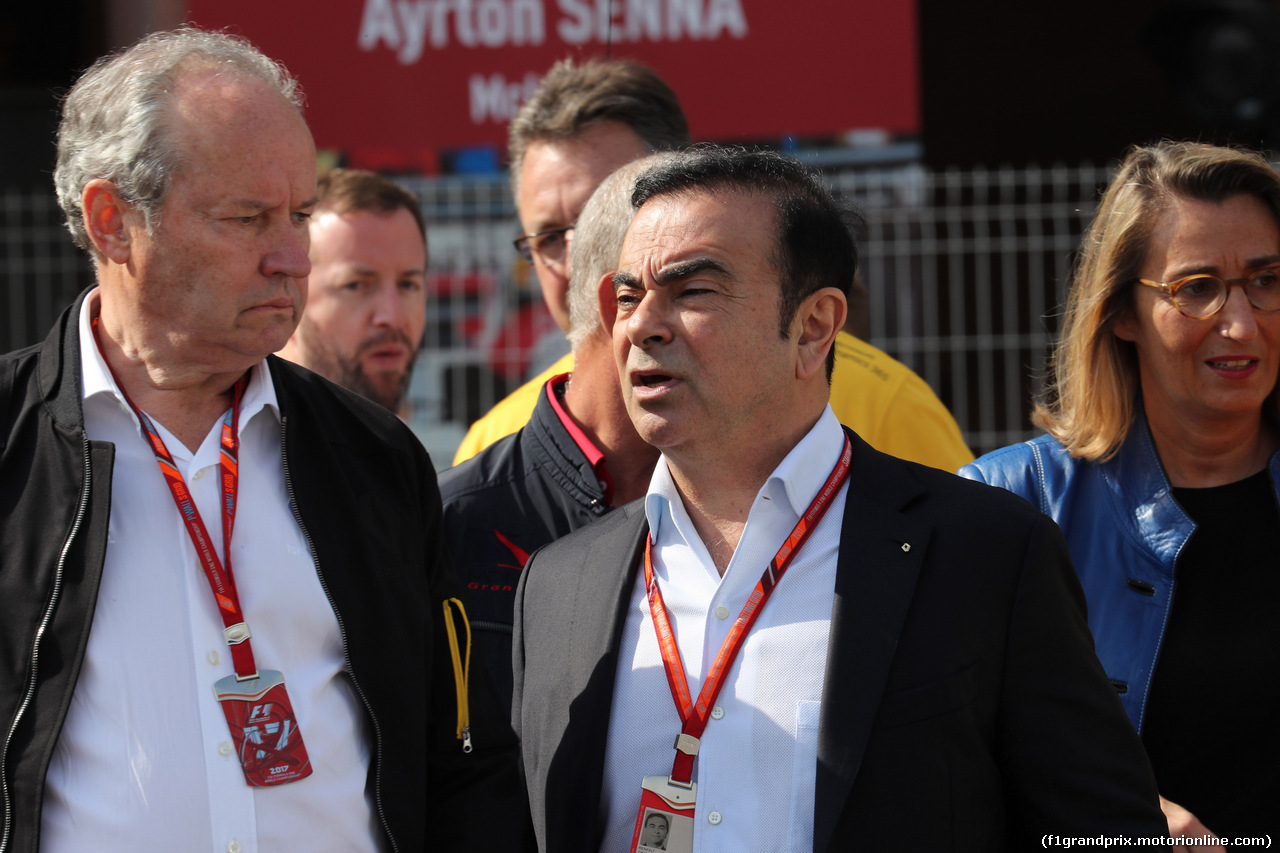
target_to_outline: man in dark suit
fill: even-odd
[[[655,810],[670,815],[668,850],[701,850],[1023,850],[1071,836],[1160,836],[1166,833],[1148,763],[1092,650],[1080,592],[1057,526],[1016,499],[878,452],[839,425],[827,404],[832,341],[843,322],[857,254],[839,209],[816,177],[793,160],[767,153],[702,148],[664,161],[639,177],[618,271],[599,288],[628,411],[640,435],[663,452],[646,497],[537,552],[526,567],[516,604],[514,709],[540,848],[548,852],[636,850],[643,817]]]

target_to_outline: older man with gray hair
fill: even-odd
[[[316,203],[315,151],[294,79],[240,38],[187,29],[155,34],[90,68],[66,98],[58,140],[57,191],[73,237],[94,262],[97,284],[75,300],[43,344],[0,357],[0,781],[4,815],[0,851],[407,850],[433,849],[520,850],[526,813],[515,770],[514,741],[484,676],[466,681],[463,619],[442,542],[439,496],[430,459],[406,427],[387,411],[273,356],[293,332],[306,300],[308,219]]]
[[[567,293],[568,333],[576,365],[572,374],[558,374],[544,384],[530,421],[521,429],[491,445],[476,456],[441,474],[446,534],[477,634],[477,645],[504,698],[510,697],[510,659],[513,603],[519,572],[531,552],[643,494],[659,454],[639,437],[627,416],[611,355],[610,332],[602,326],[596,293],[613,272],[632,211],[629,199],[635,176],[667,154],[657,154],[627,164],[604,180],[579,215],[574,244],[574,261]]]

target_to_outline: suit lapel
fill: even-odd
[[[577,687],[587,688],[602,657],[615,659],[648,529],[642,503],[637,502],[617,511],[627,513],[616,530],[594,540],[584,558],[580,582],[575,589],[570,634],[571,671]],[[603,696],[607,713],[613,685],[611,679]],[[602,600],[610,606],[600,607]]]
[[[548,795],[564,799],[560,806],[549,810],[550,815],[575,817],[547,830],[550,849],[570,851],[597,851],[603,836],[597,820],[604,769],[603,765],[615,682],[620,640],[648,528],[641,500],[615,511],[623,515],[615,529],[593,540],[584,557],[572,598],[574,603],[566,614],[570,681],[565,697],[573,697],[568,723],[552,768]]]
[[[916,522],[903,510],[924,491],[924,486],[901,461],[877,452],[853,434],[854,455],[843,521],[820,722],[814,825],[814,851],[826,851],[862,760],[931,533],[930,526]]]

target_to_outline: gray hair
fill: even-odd
[[[619,168],[597,187],[580,214],[572,236],[570,274],[568,293],[569,320],[568,337],[572,349],[576,350],[593,334],[602,329],[596,287],[601,277],[616,270],[624,238],[635,212],[630,201],[636,178],[648,168],[661,162],[670,155],[660,153],[636,160]]]
[[[96,255],[82,216],[81,201],[85,185],[94,178],[112,181],[123,198],[143,213],[148,231],[154,233],[158,224],[160,207],[181,161],[181,152],[174,150],[166,132],[165,114],[180,79],[193,70],[211,69],[262,80],[301,112],[302,95],[297,82],[283,66],[267,57],[244,39],[227,34],[186,27],[147,36],[131,47],[98,60],[76,83],[64,100],[58,133],[55,189],[75,244]]]

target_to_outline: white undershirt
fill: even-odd
[[[818,726],[846,484],[839,490],[827,512],[772,594],[728,675],[700,744],[694,775],[698,786],[693,849],[698,853],[726,853],[812,850]],[[752,505],[740,542],[722,579],[688,515],[664,461],[656,467],[644,504],[654,543],[654,570],[669,613],[691,692],[696,696],[726,634],[768,564],[818,492],[839,458],[845,437],[829,406],[815,426],[773,472]],[[602,806],[606,828],[602,853],[629,849],[644,775],[670,774],[681,724],[667,681],[644,588],[643,573],[639,571],[623,631],[606,751]]]
[[[218,610],[188,534],[153,455],[101,358],[88,324],[96,292],[84,301],[79,327],[86,431],[91,439],[115,444],[108,546],[92,629],[69,711],[46,778],[40,849],[46,853],[168,851],[227,853],[378,850],[382,837],[365,787],[371,747],[364,716],[347,674],[338,621],[318,578],[308,546],[289,505],[283,473],[278,403],[265,361],[255,366],[241,405],[238,508],[232,546],[234,574],[259,668],[281,670],[313,768],[311,777],[268,789],[248,787],[211,685],[233,672]],[[220,419],[194,454],[153,419],[191,492],[220,558],[223,554],[218,470]]]

